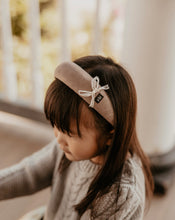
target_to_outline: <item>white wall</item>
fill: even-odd
[[[138,136],[145,151],[150,154],[157,153],[164,153],[171,149],[175,143],[175,0],[128,0],[127,2],[123,49],[123,53],[121,59],[121,61],[131,74],[135,82],[138,96],[138,119],[137,124]]]

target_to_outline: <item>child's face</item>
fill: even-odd
[[[69,135],[60,131],[55,127],[54,128],[54,133],[57,139],[58,144],[59,142],[59,147],[64,151],[67,158],[71,161],[77,161],[90,159],[92,162],[97,163],[102,163],[103,161],[103,155],[98,155],[99,149],[98,150],[97,138],[98,133],[96,129],[94,128],[86,128],[85,126],[81,125],[80,126],[80,131],[82,135],[83,136],[79,137],[76,131],[76,126],[71,126],[72,135],[71,133],[69,137]]]

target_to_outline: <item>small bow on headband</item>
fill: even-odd
[[[82,96],[87,97],[92,96],[91,102],[89,106],[90,107],[94,107],[94,102],[96,93],[100,92],[102,90],[108,90],[109,88],[108,84],[104,86],[100,87],[99,86],[99,77],[97,76],[93,78],[92,77],[91,83],[92,91],[78,90],[79,95]]]

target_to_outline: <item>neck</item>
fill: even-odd
[[[104,155],[100,155],[95,157],[94,157],[90,159],[90,161],[96,164],[101,165],[103,164],[104,160]]]

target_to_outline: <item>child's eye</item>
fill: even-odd
[[[69,132],[68,135],[68,136],[72,138],[72,137],[76,137],[77,135],[77,134]]]
[[[69,137],[73,137],[74,135],[74,134],[70,132],[66,132]]]

